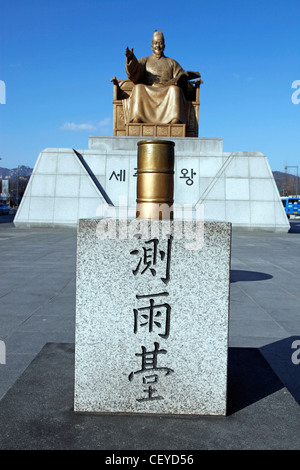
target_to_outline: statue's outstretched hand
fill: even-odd
[[[130,50],[127,46],[125,54],[128,59],[131,60],[134,54],[133,52],[133,48]]]

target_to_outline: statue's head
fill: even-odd
[[[163,34],[161,30],[159,31],[155,30],[152,40],[152,45],[151,45],[153,53],[156,57],[161,57],[163,54],[165,47],[165,43]]]

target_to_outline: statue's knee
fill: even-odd
[[[180,88],[178,86],[172,85],[170,87],[171,92],[174,97],[179,97],[180,93]]]
[[[141,93],[143,88],[143,84],[136,84],[134,87],[134,92],[136,96],[140,96]]]

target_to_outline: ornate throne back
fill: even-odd
[[[123,107],[123,100],[128,99],[131,94],[134,85],[132,81],[128,79],[122,80],[118,80],[115,76],[110,80],[114,83],[113,98],[113,136],[145,136],[150,137],[154,136],[165,137],[198,137],[199,115],[199,107],[200,83],[203,82],[199,79],[192,82],[190,81],[184,93],[188,107],[187,120],[187,124],[153,124],[151,123],[129,124],[125,122]]]

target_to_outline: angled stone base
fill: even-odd
[[[133,208],[135,214],[137,170],[137,144],[140,140],[151,139],[167,139],[175,142],[174,200],[181,208],[188,206],[193,210],[203,204],[205,220],[224,221],[231,222],[235,228],[288,232],[290,227],[266,156],[258,152],[223,152],[223,141],[219,138],[202,138],[163,136],[151,137],[147,134],[141,136],[124,136],[116,137],[90,136],[88,149],[74,151],[70,148],[51,148],[43,150],[38,159],[14,221],[17,226],[39,226],[76,225],[78,219],[105,215],[105,211],[111,203],[117,207]],[[165,128],[163,132],[173,132],[181,126],[175,125],[169,128]]]

